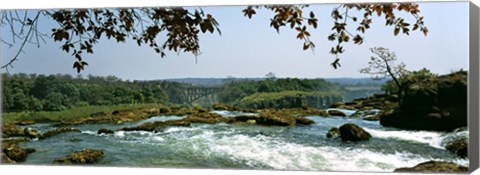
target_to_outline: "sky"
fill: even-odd
[[[335,70],[330,64],[336,57],[328,53],[330,48],[336,44],[327,40],[333,25],[333,20],[330,16],[331,10],[339,4],[327,4],[313,5],[303,12],[314,11],[319,21],[317,30],[310,28],[311,38],[316,45],[314,52],[302,50],[303,41],[296,39],[296,31],[286,28],[282,28],[279,33],[269,26],[273,13],[267,10],[257,10],[257,14],[251,19],[244,17],[242,11],[245,6],[220,6],[202,7],[205,12],[213,15],[220,24],[221,35],[208,33],[200,35],[200,45],[202,53],[197,58],[189,53],[181,53],[167,52],[167,58],[162,58],[146,45],[139,47],[133,40],[118,44],[114,41],[102,40],[94,48],[94,54],[83,54],[84,59],[89,65],[80,74],[84,76],[89,74],[103,76],[113,75],[126,80],[148,80],[174,78],[199,77],[207,78],[246,77],[264,77],[267,73],[272,72],[278,77],[317,78],[361,77],[370,77],[358,71],[362,68],[368,66],[368,61],[373,54],[368,49],[374,47],[385,47],[396,53],[399,62],[404,62],[409,70],[418,70],[425,67],[435,73],[444,74],[461,69],[468,70],[468,2],[420,2],[421,15],[425,17],[425,24],[429,30],[428,36],[424,36],[421,32],[412,32],[410,36],[402,35],[395,37],[393,33],[393,27],[386,27],[383,17],[374,17],[372,28],[366,31],[364,43],[361,45],[345,44],[345,54],[340,55],[341,67]],[[17,61],[9,71],[10,73],[65,74],[77,75],[76,70],[72,68],[75,58],[59,49],[61,44],[49,40],[39,48],[35,45],[27,45]],[[2,65],[15,55],[17,47],[9,48],[2,44],[0,57]],[[47,20],[40,22],[42,30],[47,31],[55,24]],[[8,28],[2,27],[0,36],[7,40],[11,37]],[[412,16],[404,13],[396,13],[411,23],[415,20]]]

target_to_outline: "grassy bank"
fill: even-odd
[[[74,107],[66,110],[60,111],[51,111],[29,112],[20,112],[2,113],[1,118],[3,124],[9,124],[16,123],[24,121],[34,121],[35,123],[50,122],[60,122],[58,121],[69,122],[74,121],[82,118],[94,116],[95,114],[99,115],[102,114],[111,115],[113,111],[131,111],[144,109],[159,108],[163,106],[159,104],[136,104],[134,105],[122,105],[100,106],[84,106]]]

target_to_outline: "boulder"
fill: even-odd
[[[463,158],[469,157],[468,156],[468,144],[466,139],[457,139],[452,142],[447,144],[445,148],[449,151]]]
[[[427,161],[429,162],[424,162],[417,165],[413,167],[407,167],[395,169],[394,172],[430,172],[455,173],[464,173],[468,172],[468,167],[466,167],[453,163],[449,162],[433,161]]]
[[[234,107],[224,104],[215,104],[211,107],[215,110],[232,110],[233,108]]]
[[[380,115],[367,115],[369,116],[365,116],[365,117],[361,119],[371,121],[376,121],[380,120]]]
[[[7,160],[9,159],[16,162],[24,162],[29,154],[35,152],[35,149],[31,148],[22,148],[20,147],[16,144],[6,144],[2,145],[2,150],[8,159],[5,160]]]
[[[340,130],[338,128],[334,127],[332,128],[327,132],[326,137],[329,138],[336,138],[341,136]]]
[[[3,164],[15,164],[16,162],[8,157],[7,155],[2,152],[0,152],[1,162]]]
[[[314,123],[316,123],[312,120],[304,117],[296,117],[295,116],[296,124],[305,125],[310,125]]]
[[[112,134],[115,132],[112,130],[104,128],[102,128],[98,130],[97,133],[98,134]]]
[[[24,131],[25,136],[31,138],[38,138],[39,136],[39,135],[37,131],[30,128],[25,128]]]
[[[328,110],[328,114],[331,116],[340,116],[345,117],[346,115],[346,114],[338,110]]]
[[[170,108],[163,107],[165,108],[160,108],[159,111],[160,114],[168,114],[172,112],[170,109]]]
[[[89,149],[83,149],[85,150],[75,152],[63,158],[56,159],[52,162],[54,163],[61,164],[91,164],[95,163],[100,160],[103,156],[104,155],[103,151],[99,150]]]
[[[371,139],[371,135],[366,131],[360,127],[352,123],[348,123],[343,125],[339,128],[341,137],[343,141],[365,141]]]
[[[23,130],[15,125],[11,124],[7,125],[4,125],[1,127],[2,131],[2,136],[3,138],[24,136],[25,135],[24,130]]]
[[[249,124],[253,125],[256,124],[256,120],[247,120],[246,123]]]
[[[47,131],[41,135],[40,134],[39,139],[46,139],[54,136],[57,135],[64,133],[71,132],[82,132],[79,129],[66,127],[60,127],[62,128],[57,128],[54,130]]]

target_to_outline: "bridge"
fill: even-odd
[[[191,105],[196,101],[204,97],[218,93],[220,90],[220,88],[218,87],[203,87],[197,86],[199,87],[187,87],[184,92],[185,100],[186,100],[185,103]]]

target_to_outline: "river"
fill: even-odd
[[[96,165],[103,166],[198,168],[294,170],[349,171],[366,171],[391,172],[398,167],[410,167],[422,162],[433,160],[448,161],[468,166],[469,161],[453,154],[444,149],[444,142],[453,136],[458,135],[467,136],[469,131],[462,131],[449,133],[426,131],[408,131],[381,126],[378,121],[368,121],[356,118],[340,117],[328,117],[310,116],[306,118],[314,120],[315,124],[307,126],[283,127],[232,124],[193,124],[189,127],[165,127],[162,132],[128,131],[117,131],[113,134],[97,134],[96,131],[101,128],[117,129],[122,127],[138,125],[145,122],[182,119],[178,116],[158,116],[142,121],[126,123],[121,125],[103,124],[89,124],[74,126],[83,132],[77,133],[66,133],[43,140],[37,140],[21,143],[20,146],[35,148],[36,152],[29,155],[24,164],[50,165],[54,159],[63,157],[73,152],[87,148],[104,150],[104,156]],[[347,122],[355,123],[363,128],[373,136],[371,140],[357,143],[343,142],[339,139],[329,139],[325,136],[328,130],[333,127],[338,127]],[[41,132],[53,129],[49,124],[37,124],[28,126]],[[215,111],[225,116],[232,116],[232,112],[220,111]]]

